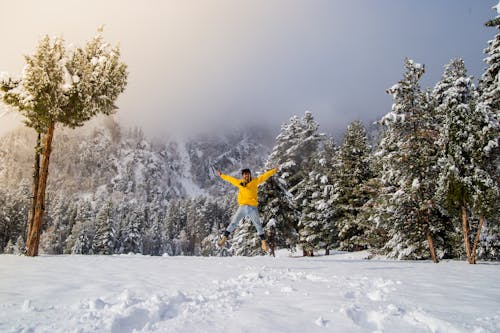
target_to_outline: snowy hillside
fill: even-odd
[[[44,256],[31,258],[9,255],[0,255],[0,332],[109,332],[116,333],[139,332],[232,332],[286,333],[339,332],[392,332],[491,333],[500,331],[500,291],[498,284],[500,265],[483,262],[473,266],[457,261],[441,262],[438,266],[428,261],[407,261],[365,260],[366,253],[340,253],[312,258],[291,258],[287,252],[281,252],[279,257],[153,257],[137,255],[97,256]]]

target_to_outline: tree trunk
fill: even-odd
[[[306,257],[310,257],[314,256],[313,252],[314,251],[305,246],[303,246],[303,256]]]
[[[35,157],[33,175],[32,194],[30,211],[27,228],[26,239],[28,239],[30,234],[31,229],[33,224],[35,213],[35,208],[37,199],[38,185],[39,181],[40,163],[40,157],[41,137],[41,133],[38,131],[35,149]]]
[[[482,215],[480,215],[479,225],[477,230],[473,246],[471,253],[471,257],[470,264],[476,264],[476,254],[477,248],[479,241],[480,236],[482,227],[484,223],[484,216]]]
[[[425,233],[430,251],[431,255],[431,257],[434,263],[438,263],[439,261],[437,258],[435,251],[435,248],[433,242],[432,236],[428,227],[425,228]]]
[[[427,210],[427,215],[422,215],[421,211],[418,214],[419,219],[424,226],[424,231],[428,244],[431,256],[432,259],[434,263],[438,263],[439,261],[436,256],[435,247],[433,242],[432,235],[429,228],[429,217],[431,213],[431,207],[433,207],[433,203],[431,199],[429,202],[429,207]]]
[[[269,243],[270,253],[274,258],[275,256],[275,233],[274,231],[272,226],[268,236]]]
[[[41,231],[43,224],[43,220],[45,208],[45,195],[48,176],[49,162],[50,158],[52,141],[55,127],[55,123],[51,123],[48,128],[45,138],[45,142],[42,157],[42,161],[36,201],[34,218],[32,226],[29,233],[26,246],[27,246],[27,256],[37,256]]]
[[[469,225],[467,217],[467,211],[465,206],[461,206],[462,223],[464,238],[464,243],[466,251],[467,260],[471,263],[471,253],[470,249],[469,232]]]

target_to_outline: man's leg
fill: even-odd
[[[246,206],[239,206],[238,210],[236,212],[232,217],[232,221],[224,233],[228,235],[236,229],[239,224],[247,215],[247,211]]]
[[[249,206],[248,211],[248,215],[250,219],[256,228],[258,234],[261,239],[261,248],[262,246],[263,251],[267,252],[268,250],[268,246],[265,235],[259,215],[257,207]]]
[[[257,207],[249,206],[248,209],[248,215],[250,219],[255,227],[259,236],[264,236],[264,232],[260,218],[258,213],[258,209]]]
[[[218,244],[221,248],[224,245],[230,233],[234,231],[241,221],[242,219],[246,217],[247,213],[246,206],[239,206],[238,210],[236,212],[233,216],[232,218],[232,222],[230,224],[226,229],[223,234],[223,235],[218,242]]]

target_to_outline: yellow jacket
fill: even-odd
[[[276,173],[277,169],[271,169],[258,177],[252,180],[243,187],[244,179],[237,179],[229,175],[221,174],[221,178],[235,186],[239,188],[238,197],[238,203],[240,206],[243,205],[258,206],[258,199],[257,195],[258,191],[258,185],[264,182],[270,177]]]

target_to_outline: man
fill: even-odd
[[[225,243],[230,233],[234,231],[240,222],[246,217],[250,219],[256,228],[261,240],[261,246],[263,251],[268,252],[268,246],[259,216],[258,209],[258,186],[264,182],[270,177],[276,173],[278,167],[275,167],[253,180],[249,169],[242,169],[242,179],[237,179],[225,174],[218,170],[217,173],[221,178],[235,186],[239,189],[238,196],[238,201],[239,207],[237,211],[234,215],[231,222],[218,242],[218,245],[222,247]]]

